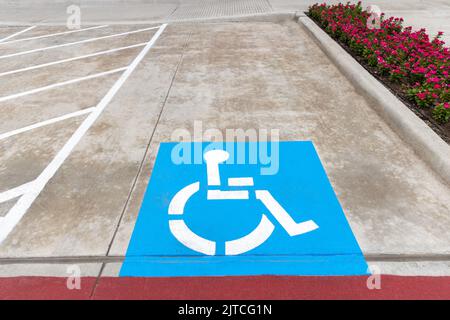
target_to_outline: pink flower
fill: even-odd
[[[417,96],[419,99],[423,101],[424,100],[425,100],[427,95],[425,93],[421,92],[422,93],[418,93]]]
[[[440,78],[436,77],[431,77],[427,79],[427,82],[430,83],[438,83],[440,82]]]
[[[428,70],[426,68],[422,67],[419,67],[415,69],[414,72],[419,73],[425,74]]]
[[[398,81],[408,89],[415,93],[416,101],[424,101],[419,104],[424,105],[431,103],[441,106],[446,109],[450,108],[449,94],[450,84],[449,78],[450,74],[450,48],[445,46],[444,42],[438,38],[444,33],[440,31],[436,37],[430,37],[424,28],[414,32],[412,27],[402,27],[403,18],[384,17],[381,22],[381,28],[370,29],[367,25],[367,20],[370,16],[369,12],[362,10],[361,4],[346,4],[328,5],[324,3],[311,6],[310,11],[320,23],[327,26],[329,32],[334,36],[343,35],[340,41],[349,46],[354,53],[367,61],[377,60],[375,68],[384,73],[391,75],[392,81]]]

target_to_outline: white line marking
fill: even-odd
[[[258,226],[251,232],[245,236],[235,240],[225,242],[225,255],[237,255],[251,250],[257,247],[266,241],[271,235],[275,227],[269,219],[263,214],[260,222]]]
[[[122,67],[116,69],[94,74],[88,76],[77,78],[62,82],[56,83],[46,86],[37,88],[19,93],[14,94],[2,97],[0,97],[0,103],[6,101],[33,94],[48,90],[67,85],[76,83],[87,80],[93,79],[111,74],[117,73],[123,71],[127,69],[127,67]]]
[[[210,190],[208,190],[207,195],[207,199],[210,200],[234,200],[249,199],[249,195],[248,191],[244,190],[234,191],[211,190]]]
[[[47,47],[34,49],[26,51],[0,56],[0,59],[23,55],[31,53],[43,51],[57,48],[75,45],[80,44],[87,43],[104,39],[132,34],[146,31],[158,28],[159,27],[151,27],[149,28],[145,28],[116,34],[104,36],[93,38],[82,40],[74,42],[56,45]]]
[[[251,177],[244,177],[240,178],[229,178],[228,181],[228,185],[231,186],[235,186],[239,187],[244,186],[252,186],[254,185],[253,178]]]
[[[33,181],[21,185],[17,187],[8,190],[4,192],[0,193],[0,203],[2,203],[20,196],[32,189],[34,181]]]
[[[272,196],[269,191],[265,190],[256,190],[256,199],[260,199],[270,212],[287,232],[290,236],[294,236],[306,233],[314,230],[320,227],[312,220],[309,220],[305,222],[297,223],[291,217],[283,208]]]
[[[190,197],[194,194],[199,191],[200,186],[199,182],[195,182],[185,187],[176,193],[176,194],[171,201],[169,205],[168,212],[169,215],[182,215],[184,212],[184,208],[186,203]]]
[[[48,182],[58,170],[85,134],[101,114],[109,103],[114,97],[118,91],[148,52],[165,29],[168,24],[163,24],[148,43],[137,56],[98,104],[95,109],[83,122],[55,157],[36,179],[32,189],[22,196],[12,208],[0,223],[0,243],[7,237],[21,219],[44,188]]]
[[[45,126],[62,121],[68,119],[86,114],[91,112],[94,111],[95,107],[91,107],[74,112],[63,115],[64,116],[57,117],[37,123],[18,129],[14,130],[1,134],[0,135],[0,140],[2,140],[13,136],[19,134],[38,128]]]
[[[18,39],[0,43],[3,44],[8,44],[20,42],[25,41],[33,40],[51,37],[56,36],[73,33],[81,32],[96,29],[107,27],[109,26],[107,25],[100,25],[102,26],[97,26],[81,29],[72,30],[68,31],[44,35],[32,37],[19,39]]]
[[[37,26],[32,26],[30,27],[29,27],[25,29],[15,33],[2,39],[0,39],[0,44],[8,43],[10,43],[5,41],[21,34],[26,32],[35,28]]]
[[[169,220],[169,226],[172,233],[179,241],[187,247],[195,251],[202,253],[206,255],[214,255],[216,250],[216,246],[215,242],[205,239],[199,236],[190,230],[183,220]]]
[[[17,73],[22,72],[33,70],[62,63],[74,61],[91,57],[107,54],[123,50],[140,47],[146,45],[146,41],[145,43],[141,43],[133,45],[122,47],[112,49],[93,53],[66,59],[59,60],[47,63],[32,66],[0,73],[0,77],[3,76]]]

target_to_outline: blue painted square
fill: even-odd
[[[207,167],[204,162],[195,164],[175,164],[172,157],[177,148],[181,147],[191,151],[206,150],[211,143],[161,143],[150,180],[120,274],[120,276],[210,276],[233,275],[364,275],[368,272],[365,260],[326,175],[312,142],[279,142],[278,151],[277,171],[274,175],[261,175],[261,168],[268,166],[267,162],[248,161],[244,164],[223,163],[219,165],[220,185],[208,185]],[[232,191],[248,191],[248,199],[207,200],[209,190]],[[222,148],[230,152],[230,159],[235,158],[236,150],[246,150],[246,159],[251,159],[250,150],[259,149],[265,143],[227,143]],[[236,186],[228,184],[228,178],[253,177],[253,186]],[[169,208],[172,200],[185,187],[187,191],[183,208]],[[182,241],[168,225],[181,232],[179,237],[186,235],[186,228],[205,241],[195,244],[196,239],[188,238]],[[300,227],[288,234],[289,226],[294,227],[293,221]],[[303,233],[300,226],[301,222],[308,222]],[[188,190],[187,186],[199,186],[195,189]],[[293,220],[289,223],[286,219],[286,214]],[[266,146],[270,151],[272,146],[268,142]],[[170,215],[169,210],[180,211]]]

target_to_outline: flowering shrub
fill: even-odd
[[[336,5],[316,4],[309,8],[309,15],[329,34],[334,38],[345,44],[353,53],[364,61],[381,75],[387,77],[393,82],[399,85],[412,101],[422,108],[432,108],[432,115],[437,121],[444,123],[450,121],[450,51],[440,39],[442,32],[432,39],[426,34],[425,29],[413,31],[411,27],[402,27],[403,19],[393,17],[385,19],[384,14],[381,15],[380,29],[368,28],[367,23],[370,13],[362,9],[361,2],[357,4],[340,4]]]

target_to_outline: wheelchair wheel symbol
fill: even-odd
[[[177,219],[170,219],[171,216],[179,216],[184,214],[184,209],[186,204],[192,196],[198,192],[200,188],[200,182],[198,181],[190,184],[178,191],[172,199],[169,205],[168,211],[169,217],[169,227],[171,232],[178,241],[192,250],[207,255],[216,255],[216,242],[203,238],[192,231],[183,220]],[[221,150],[212,150],[205,153],[204,157],[207,167],[207,181],[208,185],[207,196],[207,200],[224,200],[249,199],[249,190],[230,190],[210,189],[209,187],[216,188],[222,186],[219,170],[219,164],[225,162],[229,156],[228,152]],[[296,236],[307,233],[319,228],[317,224],[312,220],[296,223],[293,219],[273,197],[268,190],[255,190],[256,199],[260,200],[290,236]],[[271,235],[275,227],[265,214],[262,214],[261,220],[256,228],[243,237],[225,242],[225,255],[238,255],[249,251],[263,244]],[[237,187],[254,186],[253,178],[249,177],[228,178],[228,187]]]

